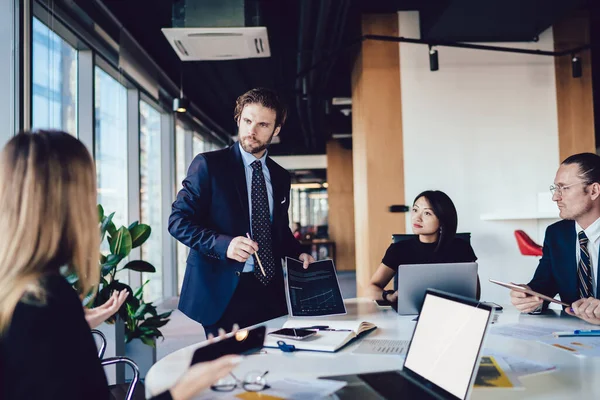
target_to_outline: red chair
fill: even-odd
[[[529,256],[542,256],[543,252],[542,251],[542,247],[533,241],[524,231],[520,230],[515,230],[514,234],[520,251],[522,255]]]

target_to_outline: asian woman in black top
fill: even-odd
[[[399,265],[408,264],[423,264],[472,262],[478,259],[469,243],[456,237],[458,219],[456,209],[451,199],[443,192],[430,190],[419,194],[415,199],[411,212],[412,231],[416,236],[412,239],[398,242],[390,245],[369,284],[369,295],[375,300],[384,299],[393,303],[397,301],[397,291],[384,291],[385,286],[394,278]],[[480,292],[478,279],[477,299],[479,298]]]
[[[22,400],[31,399],[70,400],[109,399],[108,385],[90,329],[90,324],[99,323],[97,314],[85,316],[80,297],[61,274],[61,268],[77,274],[83,293],[95,292],[99,283],[99,248],[100,240],[96,203],[97,195],[94,162],[84,145],[70,134],[56,131],[40,131],[36,133],[20,133],[10,140],[0,155],[0,279],[0,399]],[[156,399],[189,399],[229,373],[240,360],[238,356],[226,356],[211,362],[197,364],[189,368],[172,388],[159,395]],[[122,295],[117,301],[122,303]]]

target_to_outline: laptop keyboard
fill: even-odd
[[[409,381],[402,375],[395,371],[390,371],[388,372],[381,372],[365,374],[358,374],[358,377],[370,386],[374,390],[386,399],[435,399],[424,390],[420,388],[415,384]]]

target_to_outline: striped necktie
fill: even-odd
[[[589,241],[583,230],[579,232],[578,237],[580,248],[580,258],[577,270],[578,280],[578,286],[580,298],[584,298],[593,297],[593,292],[591,266],[591,262],[587,246]]]

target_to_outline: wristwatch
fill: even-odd
[[[387,296],[394,293],[396,291],[392,290],[383,290],[382,293],[382,299],[387,302],[389,302],[389,299],[388,301]]]

